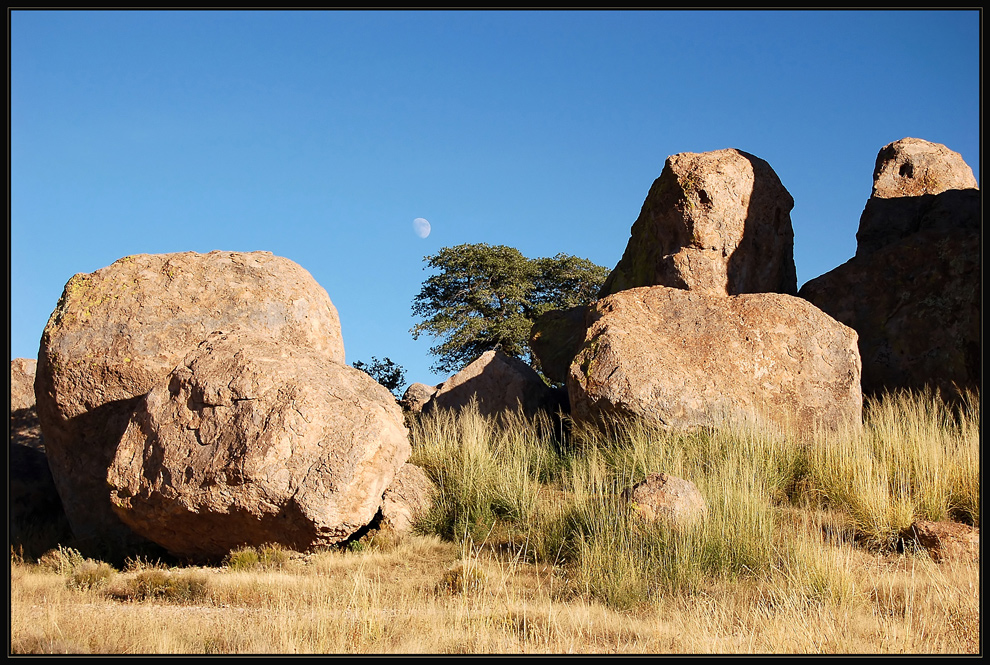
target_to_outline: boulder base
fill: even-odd
[[[401,468],[383,495],[381,510],[382,514],[381,527],[395,534],[404,534],[409,532],[416,519],[427,513],[432,506],[436,488],[423,469],[407,462]]]

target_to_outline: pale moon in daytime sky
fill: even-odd
[[[412,223],[415,234],[419,237],[424,239],[429,236],[431,230],[431,226],[428,220],[419,217],[414,219]]]

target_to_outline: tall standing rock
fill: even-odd
[[[137,533],[179,555],[217,557],[242,544],[276,542],[299,550],[341,542],[373,519],[381,504],[384,491],[412,452],[400,409],[390,392],[361,371],[330,360],[319,352],[274,342],[253,332],[212,335],[139,401],[106,475],[114,510]]]
[[[42,335],[36,384],[37,407],[52,471],[74,532],[78,538],[130,538],[130,532],[112,511],[105,475],[137,403],[214,331],[250,331],[280,344],[307,348],[330,361],[345,361],[338,315],[325,290],[300,265],[267,252],[244,253],[215,251],[207,254],[189,253],[129,256],[90,274],[78,274],[69,281]]]
[[[613,417],[637,416],[653,419],[673,429],[715,425],[726,419],[764,419],[809,431],[816,426],[837,427],[861,423],[860,365],[855,332],[799,298],[782,294],[744,294],[737,296],[717,296],[664,287],[645,287],[618,292],[599,301],[590,311],[585,343],[571,365],[568,383],[572,418],[599,423]]]
[[[636,287],[657,285],[727,295],[764,292],[795,294],[797,290],[793,251],[793,231],[789,214],[794,201],[767,162],[743,151],[727,149],[704,153],[679,153],[668,158],[661,174],[653,184],[634,225],[624,255],[603,286],[600,297]]]
[[[903,139],[880,149],[874,172],[873,196],[868,200],[860,221],[856,256],[839,267],[806,283],[798,294],[859,333],[864,393],[874,394],[901,389],[936,387],[951,395],[959,388],[979,387],[981,366],[981,196],[972,172],[959,155],[944,146],[917,139]]]

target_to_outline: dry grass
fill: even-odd
[[[729,427],[676,435],[646,423],[629,423],[611,432],[577,431],[562,440],[548,420],[513,419],[500,425],[472,413],[423,418],[414,431],[414,457],[441,486],[436,508],[419,526],[421,533],[398,542],[364,544],[362,549],[299,554],[271,547],[232,552],[225,567],[174,567],[139,559],[113,572],[65,547],[33,563],[11,557],[11,653],[688,653],[980,653],[980,573],[978,563],[934,563],[925,553],[898,549],[900,530],[913,519],[958,519],[979,524],[979,399],[960,410],[947,409],[930,395],[904,395],[870,406],[863,430],[798,437],[760,428]],[[618,498],[622,489],[658,470],[694,480],[709,502],[709,516],[697,526],[674,530],[637,521]]]
[[[633,609],[618,610],[587,597],[561,570],[481,552],[470,553],[434,537],[416,536],[389,552],[325,553],[295,560],[283,570],[236,571],[225,568],[193,571],[204,577],[209,593],[194,601],[118,600],[111,589],[77,589],[66,584],[66,576],[27,563],[12,564],[11,647],[13,653],[636,653],[977,653],[979,645],[979,578],[977,566],[938,566],[923,557],[902,554],[874,555],[852,545],[815,543],[815,525],[794,524],[795,534],[804,525],[803,544],[818,553],[822,570],[784,570],[763,580],[715,581],[692,592],[665,594]],[[450,584],[452,571],[477,570],[470,584]],[[119,589],[140,572],[124,571],[110,583]],[[842,585],[829,587],[836,571],[841,571]]]

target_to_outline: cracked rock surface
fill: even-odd
[[[136,404],[214,331],[251,331],[281,345],[305,347],[326,360],[345,361],[338,314],[326,291],[298,264],[265,251],[248,253],[216,251],[205,254],[192,252],[125,257],[93,273],[76,275],[70,279],[43,333],[39,352],[36,386],[37,409],[52,473],[75,536],[83,541],[129,541],[133,536],[113,512],[106,481],[107,471]]]
[[[861,423],[860,363],[856,333],[801,298],[771,293],[718,296],[658,286],[625,290],[599,301],[589,310],[585,340],[569,369],[568,384],[572,415],[576,420],[603,421],[616,416],[638,416],[654,419],[674,429],[714,425],[726,420],[753,419],[794,425],[805,431],[818,424],[830,427]]]
[[[392,395],[365,373],[299,347],[278,344],[252,333],[213,334],[139,401],[123,435],[107,475],[112,503],[121,520],[141,535],[180,555],[217,557],[240,545],[276,542],[300,551],[340,542],[371,521],[381,505],[383,493],[412,452],[400,409]]]

